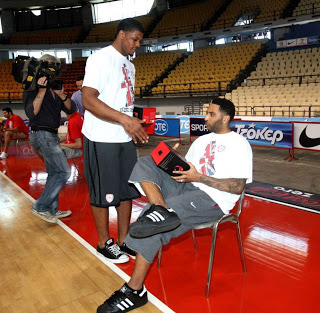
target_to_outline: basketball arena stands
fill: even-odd
[[[59,78],[63,80],[65,90],[70,94],[71,94],[77,90],[75,83],[77,77],[85,74],[85,68],[86,58],[84,59],[77,59],[72,62],[72,64],[67,64],[63,65]]]
[[[137,71],[135,87],[135,92],[137,95],[141,95],[141,88],[145,89],[149,86],[151,89],[152,84],[155,84],[157,79],[161,79],[161,76],[168,72],[173,65],[181,60],[183,53],[180,51],[174,51],[172,52],[160,52],[138,55],[133,61]]]
[[[237,113],[241,115],[312,117],[319,115],[318,89],[320,81],[319,50],[319,42],[311,44],[276,47],[277,42],[281,39],[291,39],[309,36],[319,36],[320,28],[317,21],[312,22],[312,15],[320,11],[320,0],[276,0],[265,1],[237,0],[205,0],[193,3],[187,2],[183,5],[177,1],[173,8],[157,11],[157,6],[146,16],[137,17],[146,30],[145,39],[139,52],[133,60],[136,68],[136,77],[135,92],[138,98],[184,97],[188,103],[193,96],[192,105],[199,99],[198,112],[203,112],[200,97],[223,96],[233,100],[237,108]],[[65,43],[71,49],[91,49],[96,44],[100,47],[111,43],[114,38],[118,21],[97,24],[54,28],[51,22],[49,29],[41,29],[13,32],[8,36],[3,36],[3,46],[9,50],[20,49],[31,50],[38,47],[49,49],[62,48]],[[12,60],[2,59],[0,66],[0,101],[22,101],[22,92],[20,87],[11,76],[11,68]],[[84,74],[86,58],[76,56],[72,62],[63,65],[59,78],[64,81],[65,90],[70,94],[76,90],[74,82],[77,76]],[[271,40],[266,37],[266,25],[261,28],[255,25],[278,23],[287,17],[291,18],[298,17],[312,23],[307,32],[302,25],[288,27],[270,28]],[[189,42],[190,50],[185,48],[173,51],[164,51],[169,47],[181,43],[182,39]],[[16,15],[16,21],[21,17],[25,19],[31,17],[25,12]],[[225,45],[216,45],[216,39],[225,38]],[[230,28],[236,29],[230,34]],[[73,13],[80,10],[73,9]]]
[[[0,100],[17,100],[22,99],[22,93],[21,85],[15,81],[14,80],[12,75],[11,74],[13,60],[5,60],[0,63]]]
[[[320,3],[316,1],[308,0],[301,0],[296,7],[293,12],[293,16],[298,16],[310,14],[320,13]]]
[[[319,48],[310,48],[268,53],[258,64],[256,68],[241,86],[229,93],[225,97],[230,99],[236,104],[239,115],[247,115],[288,116],[304,117],[309,115],[310,106],[319,107],[320,83]],[[319,109],[311,112],[310,117],[313,117],[319,113]]]
[[[115,37],[118,21],[114,22],[112,22],[94,25],[84,40],[84,43],[113,41]],[[144,17],[137,17],[136,19],[143,25],[144,29],[148,29],[149,26],[153,19],[153,17],[151,16],[148,16]]]
[[[244,22],[247,21],[252,20],[252,22],[258,22],[277,19],[281,17],[283,10],[288,3],[288,0],[272,0],[267,2],[263,0],[252,1],[250,0],[233,0],[235,1],[230,1],[230,3],[223,13],[216,20],[211,27],[211,29],[218,29],[232,27],[239,20]]]
[[[154,29],[151,33],[150,37],[159,37],[172,35],[176,35],[186,33],[193,33],[198,32],[204,29],[205,25],[210,22],[210,20],[221,7],[225,1],[221,0],[209,0],[203,1],[181,8],[175,8],[164,14]]]
[[[81,27],[75,27],[73,28],[57,30],[40,31],[23,33],[14,33],[10,39],[10,44],[20,44],[25,45],[40,44],[44,44],[48,45],[55,44],[76,43],[78,40],[81,31]]]
[[[244,70],[251,60],[258,52],[263,42],[255,41],[249,42],[230,44],[224,46],[210,47],[197,50],[177,66],[162,83],[160,83],[153,90],[154,93],[179,93],[184,92],[189,93],[211,91],[221,89],[225,90],[228,84],[239,74],[241,70]]]

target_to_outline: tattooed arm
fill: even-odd
[[[218,189],[218,190],[236,194],[241,194],[244,188],[246,183],[246,179],[238,178],[232,178],[220,179],[203,175],[201,175],[198,182],[202,183],[210,187],[212,187]]]
[[[246,182],[246,178],[226,178],[224,179],[216,178],[204,175],[198,172],[192,163],[188,162],[191,168],[187,171],[175,171],[172,173],[181,174],[180,176],[172,176],[172,178],[178,182],[184,183],[189,182],[198,182],[217,189],[221,191],[227,192],[235,194],[241,194],[245,186]]]

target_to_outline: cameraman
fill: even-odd
[[[68,114],[74,113],[76,109],[75,103],[65,94],[63,86],[57,87],[54,86],[54,77],[58,75],[60,71],[60,60],[54,56],[45,53],[40,59],[39,71],[36,76],[37,82],[37,88],[33,91],[24,91],[23,100],[26,114],[30,120],[29,124],[31,129],[30,140],[35,150],[43,156],[48,175],[45,187],[42,193],[31,209],[31,213],[44,220],[51,223],[56,223],[58,218],[66,217],[72,213],[70,210],[66,211],[62,211],[58,210],[59,193],[69,178],[71,172],[66,158],[60,147],[60,140],[58,134],[58,129],[60,125],[61,110]],[[60,89],[52,89],[54,88],[62,88]]]

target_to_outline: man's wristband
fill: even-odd
[[[61,101],[65,102],[68,98],[67,94],[64,100]]]
[[[40,99],[44,99],[44,97],[42,96],[36,95],[36,97]]]

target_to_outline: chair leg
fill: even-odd
[[[247,273],[245,259],[243,247],[241,236],[240,227],[239,221],[238,220],[236,224],[237,228],[237,235],[239,248],[240,256],[242,264],[243,272],[246,273]]]
[[[74,165],[77,170],[77,171],[80,176],[80,172],[77,164],[76,163],[75,158],[72,158],[72,161]]]
[[[194,243],[195,251],[198,251],[198,247],[196,238],[194,229],[191,230],[192,234],[193,242]]]
[[[161,262],[162,252],[162,248],[161,246],[158,252],[158,258],[157,267],[160,268]]]
[[[71,158],[72,161],[74,166],[75,166],[76,169],[78,173],[79,177],[83,177],[82,176],[80,172],[79,167],[76,162],[77,159],[80,159],[81,162],[83,162],[81,158],[82,157],[78,157],[76,158]]]
[[[20,154],[19,153],[19,141],[20,140],[16,139],[15,144],[16,151],[16,155]]]
[[[29,145],[30,144],[29,139],[15,139],[15,145],[16,151],[16,155],[21,154],[22,154],[24,150],[23,151],[23,147],[22,149],[20,143],[22,141],[25,141],[26,145]]]
[[[207,278],[207,282],[205,296],[208,297],[209,297],[210,285],[211,281],[212,269],[214,258],[215,248],[216,236],[217,238],[218,225],[215,225],[213,228],[212,237],[210,254],[209,259],[208,271]]]

